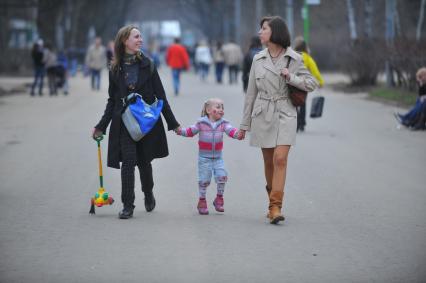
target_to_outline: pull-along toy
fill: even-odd
[[[98,151],[99,174],[100,183],[100,187],[96,193],[91,199],[91,207],[89,213],[91,214],[95,214],[95,206],[100,207],[104,205],[109,205],[113,204],[114,200],[109,194],[103,187],[103,175],[102,170],[101,151],[100,142],[103,138],[103,136],[98,136],[100,137],[94,138],[97,143]]]

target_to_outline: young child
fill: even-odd
[[[198,181],[199,183],[199,200],[197,208],[201,215],[209,214],[206,199],[206,190],[210,183],[213,172],[217,185],[217,195],[213,203],[216,211],[220,212],[224,212],[224,204],[223,195],[227,178],[227,174],[222,157],[223,137],[224,132],[229,136],[235,139],[238,139],[238,130],[231,125],[228,121],[222,118],[224,114],[224,108],[223,101],[217,98],[210,98],[204,104],[201,115],[196,124],[186,128],[179,127],[175,132],[179,135],[187,137],[192,137],[199,133]]]

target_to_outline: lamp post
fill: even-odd
[[[307,44],[309,44],[310,38],[310,25],[309,6],[312,5],[318,5],[320,4],[320,0],[304,0],[304,3],[302,9],[302,15],[304,30],[304,39]]]

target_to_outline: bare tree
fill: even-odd
[[[59,15],[61,10],[63,6],[63,1],[49,0],[38,0],[38,9],[37,26],[41,37],[48,41],[49,41],[53,44],[55,40],[56,26]]]
[[[398,2],[396,1],[394,5],[395,6],[394,11],[394,16],[395,34],[398,38],[399,37],[403,34],[402,32],[401,23],[399,15],[398,5],[397,7]]]
[[[262,15],[263,11],[263,7],[262,2],[261,0],[255,0],[255,27],[257,30],[258,26],[259,21],[260,22]]]
[[[68,15],[70,18],[70,26],[69,35],[67,38],[67,45],[71,47],[73,47],[77,46],[77,44],[78,34],[80,30],[79,27],[79,19],[81,16],[81,12],[84,5],[85,4],[81,1],[71,1],[70,4],[69,11],[70,15]]]
[[[387,44],[388,50],[391,50],[393,45],[395,33],[395,16],[396,4],[396,0],[386,0],[386,7],[385,5],[386,13],[386,29],[385,36]],[[392,58],[388,58],[385,63],[386,81],[388,87],[391,87],[395,85],[395,84],[393,76],[393,72],[391,62]]]
[[[212,7],[213,5],[212,0],[199,1],[193,0],[180,0],[179,4],[179,8],[181,15],[183,15],[188,23],[195,27],[198,27],[206,37],[211,34],[214,29],[212,23]]]
[[[373,10],[373,1],[371,0],[365,0],[364,5],[365,24],[364,29],[364,34],[366,38],[372,38],[373,32],[372,26]]]
[[[356,24],[355,20],[354,11],[352,0],[346,0],[347,5],[348,17],[350,33],[350,36],[351,40],[356,40],[357,38]]]
[[[422,27],[424,16],[425,7],[426,3],[426,0],[422,0],[420,6],[420,12],[418,21],[417,25],[416,34],[416,40],[419,41],[420,41]]]

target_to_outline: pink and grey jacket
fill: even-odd
[[[185,128],[181,128],[181,131],[177,134],[186,137],[192,137],[198,133],[199,133],[199,156],[207,158],[222,158],[223,140],[223,133],[225,133],[232,138],[237,139],[238,129],[234,128],[227,120],[221,119],[213,123],[209,120],[207,116],[204,116],[199,119],[196,124]]]

